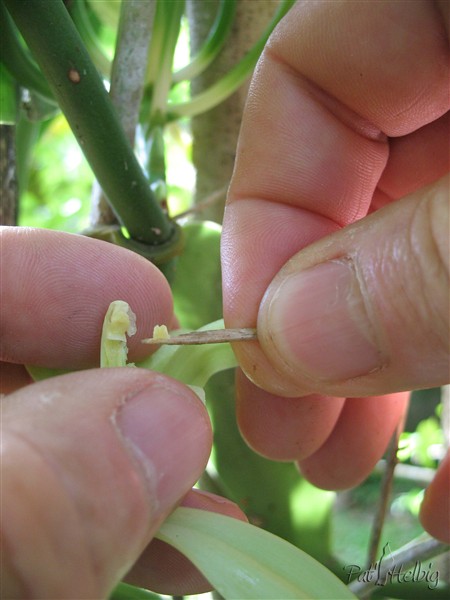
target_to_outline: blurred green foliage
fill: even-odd
[[[404,432],[401,437],[398,454],[399,459],[404,462],[408,461],[423,467],[436,468],[439,459],[443,457],[444,451],[444,435],[439,421],[436,417],[432,416],[419,422],[414,432]]]
[[[19,217],[19,225],[61,230],[78,233],[87,227],[89,220],[91,187],[94,179],[91,171],[62,114],[41,125],[37,140],[31,153],[27,176],[24,180],[26,187],[20,190]]]

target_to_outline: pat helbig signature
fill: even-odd
[[[347,583],[355,579],[359,582],[366,583],[371,583],[375,585],[382,586],[394,583],[414,583],[424,581],[428,584],[429,589],[435,589],[439,583],[439,570],[433,570],[431,562],[424,566],[421,561],[416,561],[414,565],[407,569],[400,563],[396,563],[392,557],[392,552],[388,543],[383,548],[381,558],[369,568],[364,570],[356,564],[348,565],[343,567],[346,571],[348,579]]]

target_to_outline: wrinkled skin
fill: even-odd
[[[302,473],[319,486],[337,489],[357,484],[368,474],[406,410],[408,389],[438,385],[448,382],[448,183],[441,179],[448,171],[448,3],[425,1],[407,2],[298,2],[274,33],[257,68],[249,96],[226,213],[223,242],[224,310],[227,326],[258,326],[260,342],[235,347],[244,373],[238,375],[238,416],[242,433],[257,451],[280,460],[297,460]],[[103,598],[126,572],[132,582],[171,594],[200,592],[209,586],[181,556],[150,542],[160,523],[180,501],[240,518],[244,515],[231,503],[189,490],[205,466],[211,446],[211,429],[204,409],[189,389],[168,378],[136,369],[88,370],[30,385],[23,363],[39,364],[55,368],[82,369],[98,365],[98,332],[110,301],[122,298],[134,308],[140,329],[131,344],[130,360],[139,360],[147,350],[134,341],[149,335],[154,324],[173,320],[170,290],[161,275],[142,258],[98,241],[56,232],[8,229],[1,231],[0,344],[2,403],[2,592],[8,598]],[[445,459],[426,494],[420,517],[426,529],[440,539],[450,541],[448,498],[450,459]],[[312,293],[297,276],[305,270],[314,284]]]
[[[257,327],[259,341],[234,345],[243,372],[238,375],[238,419],[242,434],[256,451],[270,458],[296,461],[302,473],[316,485],[330,490],[355,486],[368,475],[407,411],[408,390],[444,385],[449,382],[449,254],[448,250],[449,94],[449,3],[424,1],[405,2],[298,2],[272,35],[259,62],[249,92],[225,214],[222,242],[225,325],[229,327]],[[450,460],[446,459],[427,493],[421,512],[422,523],[432,535],[450,542],[449,476]]]
[[[211,448],[211,424],[202,404],[189,388],[167,377],[139,369],[97,369],[102,321],[111,300],[126,299],[138,316],[138,332],[130,341],[130,361],[141,359],[149,349],[138,342],[151,333],[156,323],[172,323],[173,309],[169,286],[160,272],[147,261],[133,253],[96,240],[53,231],[5,228],[1,230],[1,363],[0,380],[2,397],[2,593],[9,598],[104,598],[124,575],[133,583],[171,594],[195,593],[211,589],[199,572],[182,556],[161,542],[149,543],[163,519],[180,503],[244,519],[243,513],[229,501],[191,489],[205,467]],[[37,364],[69,370],[91,368],[32,384],[22,364]]]

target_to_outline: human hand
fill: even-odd
[[[257,67],[249,93],[225,215],[223,237],[224,316],[227,327],[257,327],[259,342],[236,344],[235,350],[245,375],[237,375],[237,411],[241,431],[253,449],[270,458],[297,461],[303,474],[317,486],[336,490],[358,484],[371,472],[407,408],[407,390],[436,386],[448,383],[448,176],[449,97],[448,92],[448,3],[421,1],[410,3],[298,2],[274,32]],[[448,492],[450,485],[450,458],[445,459],[426,494],[421,517],[426,530],[440,539],[449,541]]]
[[[1,274],[0,355],[2,403],[2,476],[1,551],[2,598],[104,598],[126,573],[128,581],[166,593],[197,593],[211,588],[186,559],[158,540],[148,544],[162,522],[178,503],[244,518],[236,506],[209,495],[189,490],[204,469],[210,452],[211,432],[208,416],[202,404],[189,388],[167,377],[140,369],[89,369],[30,385],[23,363],[73,370],[98,365],[99,339],[104,315],[112,299],[127,300],[137,315],[139,333],[130,340],[130,360],[140,360],[149,349],[138,342],[158,323],[170,323],[173,317],[170,289],[159,270],[137,255],[97,240],[50,231],[3,227],[1,234]]]

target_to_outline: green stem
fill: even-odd
[[[84,153],[121,223],[126,228],[133,239],[148,245],[164,244],[174,236],[174,226],[160,207],[149,187],[148,182],[118,121],[117,116],[101,80],[62,1],[34,0],[5,0],[5,4],[40,66]]]
[[[271,22],[258,41],[233,69],[227,73],[224,77],[214,84],[208,89],[194,97],[189,101],[177,104],[169,105],[170,113],[170,119],[175,120],[181,117],[192,117],[207,111],[224,101],[242,85],[252,72],[263,49],[274,27],[288,11],[294,3],[295,0],[283,0],[280,4]]]
[[[220,6],[216,18],[204,43],[198,52],[189,64],[174,73],[172,79],[173,83],[177,83],[184,80],[191,80],[203,72],[211,63],[216,58],[223,46],[231,29],[234,20],[236,9],[236,0],[220,0]]]

